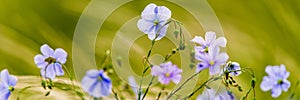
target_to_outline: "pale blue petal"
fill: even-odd
[[[95,85],[96,84],[98,79],[96,78],[92,78],[88,76],[84,76],[81,82],[81,83],[83,90],[87,92],[91,95],[92,90],[91,92],[90,89],[93,85]]]
[[[226,63],[229,58],[230,57],[226,54],[228,53],[222,52],[224,53],[220,53],[216,58],[216,60],[215,58],[216,63],[220,63],[222,65]]]
[[[140,19],[137,23],[137,25],[138,29],[146,34],[150,34],[148,33],[152,30],[150,30],[152,26],[153,28],[154,24],[155,23],[147,21],[143,19]]]
[[[158,14],[157,12],[158,17],[157,15],[158,19],[163,20],[167,20],[171,18],[171,13],[170,9],[166,8],[168,7],[162,6],[157,6]]]
[[[5,90],[4,91],[0,91],[1,92],[0,95],[0,100],[8,100],[9,97],[11,93],[9,92],[11,91]]]
[[[45,62],[46,57],[39,54],[34,57],[34,61],[38,68],[42,68],[46,66],[46,65],[49,63]]]
[[[88,70],[86,74],[86,75],[90,77],[97,78],[99,76],[100,72],[98,70],[92,69],[90,70]],[[102,72],[103,72],[103,71],[102,70]]]
[[[210,75],[215,75],[220,73],[221,69],[220,66],[221,68],[220,64],[214,64],[213,66],[209,67],[209,71]]]
[[[54,65],[53,63],[51,64],[49,64],[48,67],[43,68],[40,70],[42,71],[40,71],[42,76],[46,78],[54,79],[55,78],[55,74]],[[46,70],[44,69],[46,68]]]
[[[52,57],[54,53],[54,50],[46,44],[42,45],[40,49],[41,49],[42,54],[47,57],[51,57],[50,56]]]
[[[209,32],[206,32],[205,37],[206,43],[210,45],[215,41],[216,37],[216,33],[211,31],[207,31]]]
[[[59,62],[63,64],[66,62],[67,54],[68,53],[64,50],[60,48],[57,48],[54,52],[54,58]]]
[[[54,63],[55,67],[54,65],[55,72],[57,76],[63,76],[64,74],[64,72],[62,68],[62,65],[58,63]]]
[[[7,69],[3,69],[1,72],[1,78],[0,76],[1,82],[3,82],[4,87],[8,87],[9,85],[9,83],[10,79],[8,78],[10,78],[9,73]]]
[[[176,84],[178,84],[181,80],[182,76],[180,74],[176,74],[178,75],[174,75],[172,78],[172,81]]]
[[[283,90],[283,91],[287,92],[291,85],[291,84],[288,80],[284,79],[286,80],[283,80],[283,84],[281,84],[281,86]]]
[[[281,87],[278,85],[277,85],[273,87],[271,93],[272,91],[272,97],[276,98],[281,95],[282,91]]]
[[[226,47],[227,41],[225,37],[220,37],[218,38],[217,38],[213,45],[213,46],[217,46],[217,47],[221,46],[222,47]]]
[[[145,8],[142,13],[142,17],[143,19],[150,15],[155,15],[155,12],[154,11],[157,6],[155,4],[151,3],[152,4],[148,4]]]
[[[208,53],[211,58],[216,58],[218,55],[220,51],[219,47],[215,47],[211,46],[208,48]]]
[[[274,80],[271,79],[268,76],[264,76],[261,84],[260,84],[260,87],[262,89],[262,91],[268,91],[268,90],[271,90],[276,83],[274,82]],[[274,83],[275,83],[275,84]]]
[[[191,41],[199,44],[200,45],[205,45],[205,39],[204,41],[203,37],[199,36],[195,36]]]

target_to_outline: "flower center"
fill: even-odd
[[[158,25],[159,24],[159,20],[157,19],[155,19],[153,23],[155,24],[153,25]]]
[[[276,82],[279,84],[283,84],[283,80],[281,79],[280,79]]]
[[[49,57],[45,59],[45,62],[48,62],[49,64],[57,62],[56,61],[56,59],[51,57]]]
[[[14,91],[14,87],[13,86],[9,86],[8,89],[10,92]]]
[[[170,77],[170,74],[168,73],[165,74],[166,77]]]
[[[214,61],[210,61],[209,63],[210,65],[214,65],[216,63]]]

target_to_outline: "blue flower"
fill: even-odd
[[[281,95],[282,90],[286,92],[287,92],[291,85],[291,83],[286,79],[289,77],[290,73],[286,71],[285,65],[281,64],[280,66],[267,66],[265,70],[268,75],[269,76],[264,76],[263,79],[262,83],[260,84],[260,88],[264,91],[266,91],[271,90],[272,96],[273,97],[275,98]]]
[[[208,50],[210,52],[206,53],[201,53],[195,54],[195,58],[200,61],[201,61],[201,62],[197,64],[196,71],[197,72],[198,72],[204,69],[209,68],[210,75],[214,75],[220,73],[221,64],[222,65],[224,65],[228,59],[229,58],[227,54],[227,53],[224,52],[220,53],[219,54],[220,50],[218,47],[216,47],[212,46],[214,47],[209,47]]]
[[[235,97],[234,96],[231,92],[225,91],[226,90],[219,92],[217,92],[213,89],[205,89],[202,94],[197,97],[197,100],[234,100]]]
[[[227,41],[225,37],[220,37],[216,39],[216,33],[211,31],[207,31],[209,32],[206,32],[205,36],[205,40],[204,41],[203,37],[199,36],[195,36],[191,41],[196,43],[200,45],[201,46],[195,46],[195,50],[196,52],[195,51],[196,55],[198,53],[203,53],[208,52],[208,48],[213,46],[220,47],[226,47],[226,45]]]
[[[168,84],[171,80],[176,84],[178,84],[180,82],[181,78],[181,74],[182,70],[180,69],[175,65],[174,66],[171,62],[168,62],[164,63],[159,66],[153,66],[151,72],[152,75],[154,76],[158,76],[159,83],[160,81],[163,84]]]
[[[168,25],[163,26],[167,21],[167,20],[171,18],[171,12],[167,7],[163,6],[158,6],[152,3],[148,5],[147,5],[143,11],[141,15],[142,19],[139,20],[137,24],[138,27],[140,31],[145,32],[143,33],[148,34],[148,38],[151,40],[160,40],[162,38],[166,35],[166,30],[167,32]],[[157,38],[155,39],[155,38],[157,34],[159,34]]]
[[[230,73],[228,73],[232,76],[237,76],[241,74],[242,73],[241,68],[239,63],[235,62],[228,62],[225,66],[224,68],[228,70],[229,71],[233,71]]]
[[[54,50],[51,48],[46,44],[43,44],[40,49],[43,55],[39,54],[34,57],[35,65],[36,63],[37,67],[41,69],[40,73],[44,78],[48,78],[53,79],[57,76],[63,76],[64,74],[64,72],[62,68],[62,64],[64,64],[66,62],[67,54],[63,49],[59,48],[58,48]]]
[[[110,78],[105,74],[103,70],[88,70],[86,74],[82,80],[82,87],[84,91],[86,91],[90,95],[94,97],[98,98],[110,95],[112,90],[112,83]]]
[[[17,78],[14,76],[10,75],[8,71],[6,70],[8,69],[5,69],[1,71],[0,76],[0,100],[8,100],[8,99],[10,95],[17,83]]]

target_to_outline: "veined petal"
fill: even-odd
[[[148,33],[152,30],[150,30],[152,26],[153,28],[154,24],[155,23],[147,21],[143,19],[139,19],[139,22],[138,20],[137,25],[138,29],[146,34],[150,34]]]
[[[9,97],[11,93],[9,92],[11,91],[5,90],[4,91],[0,91],[1,92],[0,95],[0,100],[8,100]]]
[[[215,61],[218,63],[222,64],[222,65],[226,63],[226,62],[229,58],[230,57],[226,54],[228,53],[222,52],[224,53],[220,53],[216,58]]]
[[[217,57],[220,51],[219,47],[210,46],[208,49],[208,53],[210,57],[214,59],[215,58]]]
[[[151,3],[147,5],[144,9],[141,15],[142,15],[142,18],[144,18],[148,15],[152,15],[150,14],[154,15],[155,13],[155,9],[157,6],[153,3]]]
[[[196,69],[196,73],[203,70],[204,69],[208,68],[210,66],[206,63],[202,62],[200,63],[198,63]]]
[[[46,44],[42,45],[40,49],[41,49],[42,54],[47,57],[53,56],[54,52],[54,50]]]
[[[195,36],[191,41],[197,43],[201,45],[205,45],[205,39],[204,41],[203,37],[199,36]]]
[[[277,98],[279,95],[280,97],[280,95],[282,91],[281,87],[278,85],[277,85],[273,87],[271,93],[272,91],[272,97]]]
[[[167,7],[163,6],[157,6],[157,13],[158,17],[157,15],[158,19],[163,20],[169,20],[167,19],[171,18],[171,12]]]
[[[66,62],[67,54],[68,53],[64,50],[60,48],[57,48],[54,52],[54,58],[56,58],[56,60],[63,64]]]
[[[97,81],[97,78],[92,78],[88,76],[86,76],[84,77],[83,78],[81,82],[83,90],[87,92],[91,95],[92,90],[91,92],[90,89],[93,85],[93,88]]]
[[[10,81],[9,77],[10,79],[9,73],[7,69],[5,69],[1,71],[1,77],[0,78],[2,83],[3,81],[3,85],[6,87],[8,87],[10,82]]]
[[[264,75],[262,83],[261,82],[260,87],[263,91],[267,91],[271,89],[272,89],[275,84],[274,85],[273,79],[272,81],[269,77],[265,76]]]
[[[221,37],[217,38],[213,45],[219,47],[219,46],[223,47],[227,47],[226,46],[227,41],[225,37]]]
[[[55,67],[53,63],[51,64],[48,65],[48,66],[41,69],[40,73],[43,77],[47,78],[54,79],[56,74],[55,73],[54,67]]]
[[[159,83],[160,82],[163,84],[168,84],[169,83],[171,79],[167,77],[163,76],[165,75],[162,75],[158,76]]]
[[[55,72],[57,76],[63,76],[64,74],[64,72],[62,68],[62,65],[58,63],[54,63],[55,67],[54,65]]]
[[[210,45],[216,40],[216,33],[211,31],[207,31],[209,32],[206,32],[205,37],[206,43]]]

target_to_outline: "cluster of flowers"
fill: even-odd
[[[240,75],[243,70],[237,62],[232,62],[228,61],[229,57],[226,52],[221,52],[219,48],[226,47],[227,41],[225,37],[221,37],[217,38],[215,32],[209,31],[205,35],[205,40],[203,37],[199,36],[194,37],[191,41],[198,44],[194,47],[195,55],[195,59],[199,61],[199,62],[196,66],[195,74],[199,74],[203,69],[209,69],[209,75],[220,75],[224,77],[224,82],[234,82],[234,80],[227,77],[237,76]],[[163,38],[166,34],[168,26],[170,22],[171,16],[171,11],[167,7],[163,6],[158,6],[152,3],[148,4],[142,13],[141,18],[137,23],[138,28],[143,32],[148,35],[148,39],[152,40],[152,46],[157,41]],[[50,82],[55,79],[56,76],[62,76],[65,74],[64,67],[66,71],[67,69],[64,65],[67,60],[67,52],[61,48],[53,49],[46,44],[43,44],[40,49],[42,54],[39,54],[34,57],[34,61],[38,68],[40,68],[40,74],[47,84],[43,86],[52,86]],[[112,93],[112,83],[111,79],[107,76],[104,70],[91,69],[87,71],[81,82],[81,86],[83,90],[93,97],[98,98],[108,96]],[[291,84],[287,79],[289,76],[289,72],[287,72],[284,65],[279,66],[267,66],[265,70],[268,76],[263,77],[263,80],[260,86],[263,91],[272,90],[272,97],[278,97],[282,91],[288,91]],[[176,84],[180,83],[182,78],[182,70],[175,64],[170,61],[166,61],[159,65],[154,65],[150,67],[151,71],[151,75],[154,77],[158,77],[158,81],[162,84],[169,84],[171,81]],[[14,89],[17,83],[17,78],[9,73],[6,69],[1,71],[0,82],[0,100],[7,100]],[[221,93],[217,94],[216,90],[210,89],[206,89],[204,93],[198,96],[198,99],[221,100],[226,99],[234,99],[234,95],[230,92]],[[140,88],[136,93],[140,100],[142,90]],[[179,90],[176,90],[171,92],[169,96],[171,96]],[[187,82],[187,80],[183,82]],[[144,96],[147,94],[146,92]]]

